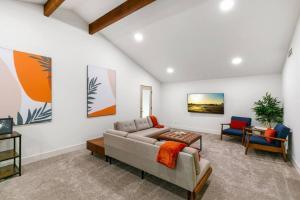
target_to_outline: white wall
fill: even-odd
[[[100,36],[90,36],[88,32],[71,26],[52,18],[43,17],[43,10],[41,6],[15,1],[0,0],[0,46],[6,48],[38,54],[51,57],[53,62],[53,121],[48,123],[29,125],[14,128],[23,135],[23,156],[28,157],[84,143],[88,139],[101,136],[104,130],[111,128],[114,121],[119,120],[131,119],[139,116],[140,102],[140,84],[153,86],[153,111],[158,116],[160,95],[160,82],[155,79],[146,72],[139,66],[127,57],[109,42]],[[115,69],[117,72],[117,116],[112,116],[87,119],[86,114],[86,72],[88,64]]]
[[[291,46],[293,49],[293,54],[291,57],[287,58],[283,72],[283,92],[285,111],[285,124],[291,128],[293,133],[292,132],[292,137],[290,141],[292,145],[292,153],[293,159],[297,165],[300,170],[300,125],[299,121],[300,117],[300,105],[299,107],[300,99],[300,18],[298,24]]]
[[[253,118],[254,120],[255,116],[251,109],[253,107],[253,103],[261,98],[267,92],[271,92],[272,95],[281,99],[281,75],[268,75],[264,76],[258,76],[235,78],[208,80],[197,81],[193,82],[175,83],[163,84],[161,90],[161,96],[162,100],[161,109],[161,121],[169,126],[179,128],[210,133],[220,133],[220,123],[229,122],[232,115],[243,116],[248,116]],[[211,114],[189,113],[187,110],[187,93],[225,93],[225,115]],[[257,125],[256,121],[253,123]]]

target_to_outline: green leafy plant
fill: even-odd
[[[260,100],[254,103],[253,111],[256,113],[256,120],[260,122],[265,125],[266,125],[270,128],[272,127],[272,123],[282,123],[283,121],[283,108],[280,101],[276,98],[272,97],[270,93],[266,93],[266,95]]]
[[[28,109],[27,118],[26,116],[26,121],[25,121],[19,111],[17,114],[17,123],[14,123],[14,125],[21,125],[28,124],[39,123],[47,121],[50,121],[52,116],[52,109],[50,108],[47,109],[47,103],[45,103],[44,106],[37,109],[32,110]]]
[[[99,83],[97,79],[99,78],[96,77],[94,77],[91,79],[88,78],[88,90],[87,99],[88,111],[89,113],[92,109],[92,106],[93,102],[95,99],[95,97],[93,95],[97,94],[98,86],[102,84],[100,83]]]

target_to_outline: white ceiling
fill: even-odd
[[[157,0],[157,1],[101,31],[104,36],[125,52],[138,63],[162,82],[184,81],[230,77],[265,74],[280,73],[284,62],[300,11],[300,0],[235,0],[236,4],[232,11],[224,13],[219,10],[219,4],[221,0]],[[92,22],[126,0],[66,0],[61,7],[71,9],[83,18],[88,23]],[[143,43],[136,43],[132,37],[135,32],[143,32],[144,38]],[[231,65],[231,59],[237,56],[243,57],[244,61],[239,67]],[[166,67],[171,67],[175,68],[175,73],[171,75],[166,74]],[[45,3],[45,0],[22,0],[38,3]]]

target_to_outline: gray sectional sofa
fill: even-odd
[[[156,157],[160,146],[165,141],[159,141],[154,138],[163,133],[171,130],[168,128],[161,128],[163,129],[153,128],[150,118],[145,118],[141,119],[136,119],[131,121],[117,122],[113,125],[115,129],[107,130],[104,134],[105,155],[110,159],[113,158],[128,164],[142,170],[142,174],[146,172],[174,184],[187,190],[188,192],[188,199],[194,199],[196,193],[200,191],[210,175],[212,171],[209,160],[202,158],[199,161],[198,150],[188,147],[184,148],[182,152],[179,153],[177,160],[177,164],[175,169],[168,168],[156,161]]]

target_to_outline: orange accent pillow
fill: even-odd
[[[179,152],[187,146],[186,144],[173,141],[166,141],[165,143],[161,145],[157,156],[157,162],[158,162],[164,165],[169,168],[173,169],[176,168],[177,157],[178,157]]]
[[[154,126],[154,128],[164,128],[164,125],[163,125],[157,124],[159,125]]]
[[[265,132],[265,134],[264,135],[268,137],[275,137],[276,135],[276,130],[272,129],[273,128],[268,128]],[[274,140],[270,138],[266,138],[266,140],[269,144],[270,143]]]
[[[157,126],[158,124],[159,126],[157,118],[153,115],[151,115],[150,118],[153,124],[153,127]]]

